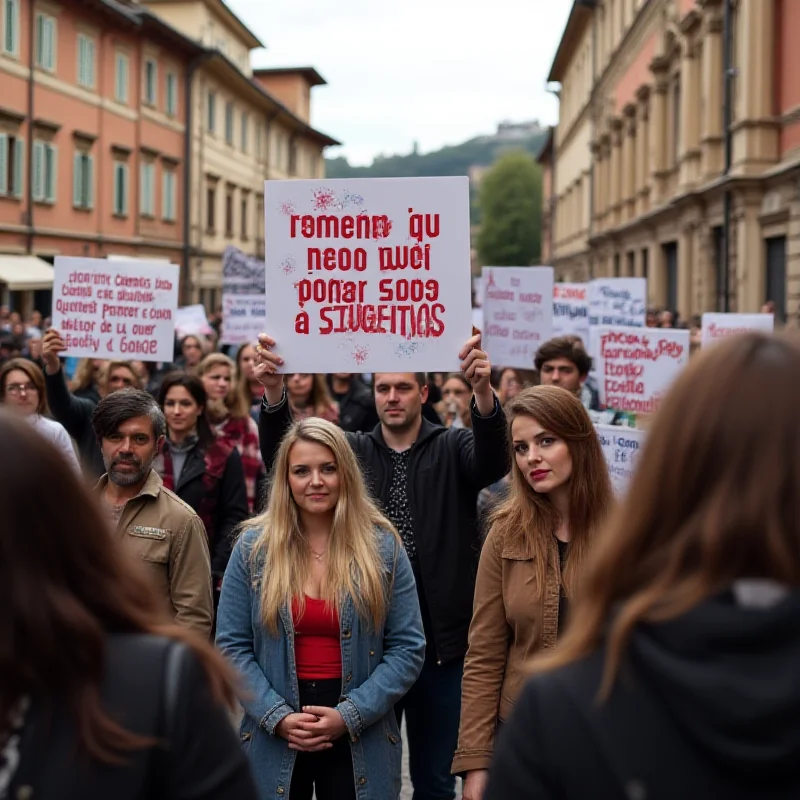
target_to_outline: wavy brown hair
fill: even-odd
[[[515,419],[524,416],[535,419],[543,428],[566,442],[572,461],[572,471],[569,483],[569,519],[570,539],[564,577],[565,592],[571,597],[575,592],[577,581],[597,533],[604,523],[613,503],[613,495],[606,462],[591,420],[580,401],[571,393],[561,387],[551,386],[536,386],[524,390],[506,403],[511,464],[510,487],[505,498],[491,516],[491,522],[506,542],[527,537],[533,546],[536,583],[535,592],[542,592],[546,582],[548,541],[556,532],[561,521],[559,513],[546,494],[534,492],[516,464],[513,444],[512,427]]]
[[[795,336],[748,333],[709,347],[694,358],[664,398],[655,416],[624,503],[609,524],[608,535],[601,539],[580,596],[571,612],[571,624],[560,647],[535,665],[540,672],[580,660],[606,641],[606,657],[601,696],[608,696],[635,626],[674,619],[743,577],[768,578],[793,587],[800,586],[800,427],[797,416],[800,405],[800,340]]]
[[[187,643],[204,669],[215,702],[233,704],[232,676],[224,660],[200,635],[178,627],[167,616],[140,565],[134,563],[108,531],[108,525],[97,502],[51,444],[28,424],[0,410],[0,508],[4,509],[0,535],[0,726],[22,696],[45,697],[52,708],[63,708],[74,718],[80,750],[104,763],[120,763],[127,752],[152,745],[154,741],[126,730],[104,711],[101,696],[106,659],[106,644],[109,634],[142,633],[165,636]]]

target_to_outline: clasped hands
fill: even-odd
[[[302,752],[317,752],[331,748],[334,741],[347,733],[347,727],[341,714],[334,708],[311,706],[304,706],[301,712],[289,714],[276,726],[276,733],[288,741],[290,749]]]

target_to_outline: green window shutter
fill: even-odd
[[[57,193],[57,175],[58,171],[57,146],[48,144],[45,149],[45,178],[46,200],[52,203],[56,201]]]
[[[93,178],[94,168],[93,170],[94,162],[93,156],[89,155],[86,159],[85,190],[86,207],[89,209],[93,209],[94,205]]]
[[[127,165],[122,165],[122,170],[121,175],[122,179],[121,183],[122,187],[122,214],[127,216],[128,212],[128,203],[129,181],[129,169]]]
[[[83,157],[81,153],[75,153],[73,159],[73,206],[79,208],[83,207]]]
[[[33,179],[32,196],[35,201],[41,201],[45,198],[44,166],[44,143],[40,141],[35,141],[33,147]]]
[[[25,169],[26,157],[25,142],[23,138],[17,137],[15,141],[13,174],[14,196],[17,198],[22,198],[25,178]]]
[[[4,196],[8,193],[9,163],[9,143],[7,134],[0,132],[0,196]]]

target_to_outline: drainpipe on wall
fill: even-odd
[[[735,73],[732,61],[732,0],[725,0],[723,22],[723,121],[725,141],[724,146],[724,177],[729,178],[732,165],[732,150],[733,88],[732,83]],[[730,251],[732,204],[732,197],[730,188],[727,184],[724,192],[723,205],[722,267],[722,312],[730,312]]]
[[[26,179],[27,197],[26,201],[27,245],[27,253],[32,256],[35,236],[34,223],[33,186],[34,107],[35,71],[35,3],[31,0],[28,4],[28,22],[29,70],[28,93],[27,103],[28,125],[26,148]]]

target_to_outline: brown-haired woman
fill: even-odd
[[[442,399],[437,409],[445,427],[461,427],[472,428],[472,421],[470,407],[473,391],[471,385],[463,373],[449,373],[441,387]]]
[[[296,373],[287,376],[286,383],[287,395],[294,421],[298,421],[314,416],[338,424],[339,420],[339,411],[338,406],[332,398],[324,376],[320,374]]]
[[[0,412],[0,507],[4,510],[0,532],[0,780],[0,797],[52,800],[148,800],[153,797],[255,800],[256,792],[224,707],[233,701],[229,670],[218,654],[195,634],[169,623],[145,575],[119,550],[95,501],[51,445],[20,420]]]
[[[625,501],[598,548],[574,607],[573,622],[560,648],[541,660],[500,740],[487,794],[493,800],[635,797],[691,800],[800,798],[800,430],[800,342],[751,332],[702,351],[673,385],[656,414]]]
[[[264,391],[262,384],[253,376],[253,371],[256,361],[255,347],[251,344],[247,343],[241,345],[237,351],[235,360],[238,377],[238,390],[245,403],[249,406],[251,416],[257,425]]]
[[[464,800],[482,800],[499,722],[507,721],[525,679],[527,662],[534,653],[554,647],[565,617],[568,600],[572,600],[597,531],[605,521],[612,502],[612,491],[602,450],[588,414],[574,394],[555,386],[540,386],[524,390],[506,404],[512,460],[509,493],[493,515],[491,529],[482,550],[476,584],[473,616],[462,684],[462,708],[458,747],[453,764],[453,773],[465,774]]]

